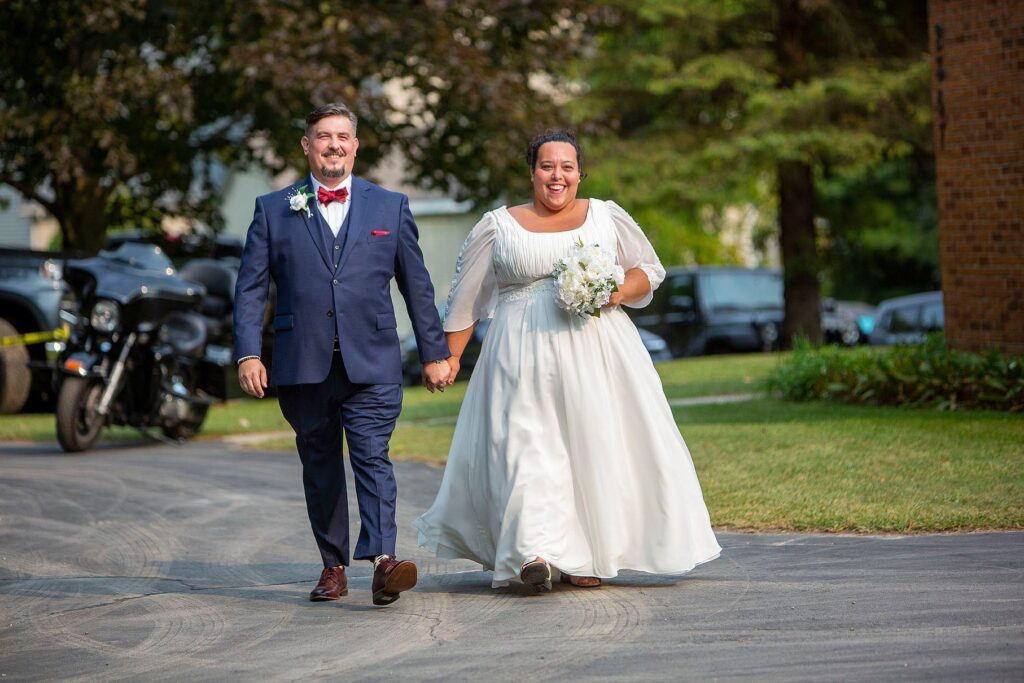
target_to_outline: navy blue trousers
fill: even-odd
[[[397,532],[395,513],[397,490],[392,464],[388,457],[389,442],[401,409],[402,389],[401,384],[381,384],[361,385],[350,383],[336,349],[328,377],[319,384],[286,385],[278,387],[279,403],[284,416],[296,433],[296,444],[303,468],[303,481],[309,519],[325,567],[349,564],[349,515],[342,447],[343,432],[348,446],[350,461],[354,476],[361,526],[353,559],[372,559],[381,554],[394,555]]]

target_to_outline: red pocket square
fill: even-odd
[[[387,236],[391,234],[391,231],[387,230],[372,230],[370,234],[373,236]]]

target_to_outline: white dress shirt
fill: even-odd
[[[352,176],[350,172],[346,177],[336,188],[328,188],[321,183],[314,177],[311,176],[313,186],[312,191],[314,196],[313,201],[315,201],[320,212],[324,218],[335,237],[337,236],[349,209],[352,198],[351,194]],[[339,190],[344,187],[349,191],[349,199],[343,203],[335,201],[325,205],[319,202],[316,198],[320,187],[327,189]]]

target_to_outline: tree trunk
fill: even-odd
[[[777,163],[779,206],[780,243],[784,278],[785,317],[780,341],[783,348],[791,348],[794,336],[803,336],[816,345],[821,342],[819,274],[821,267],[816,241],[814,221],[814,204],[815,192],[812,167],[807,160],[784,160]],[[777,52],[779,88],[790,88],[807,77],[809,66],[804,41],[808,21],[802,0],[781,0],[778,4]]]
[[[792,346],[793,337],[797,335],[805,337],[817,345],[821,340],[819,273],[821,269],[814,226],[814,185],[812,168],[809,164],[797,161],[785,161],[778,164],[780,242],[784,279],[785,316],[782,333],[782,344],[785,349]]]
[[[107,208],[110,198],[110,192],[92,179],[55,185],[54,214],[61,228],[63,250],[78,253],[93,255],[101,249],[105,240],[108,219]]]

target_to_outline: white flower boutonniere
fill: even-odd
[[[298,211],[305,210],[307,218],[311,217],[311,212],[309,208],[309,202],[313,195],[305,184],[297,189],[295,193],[288,196],[289,205],[292,211]]]

